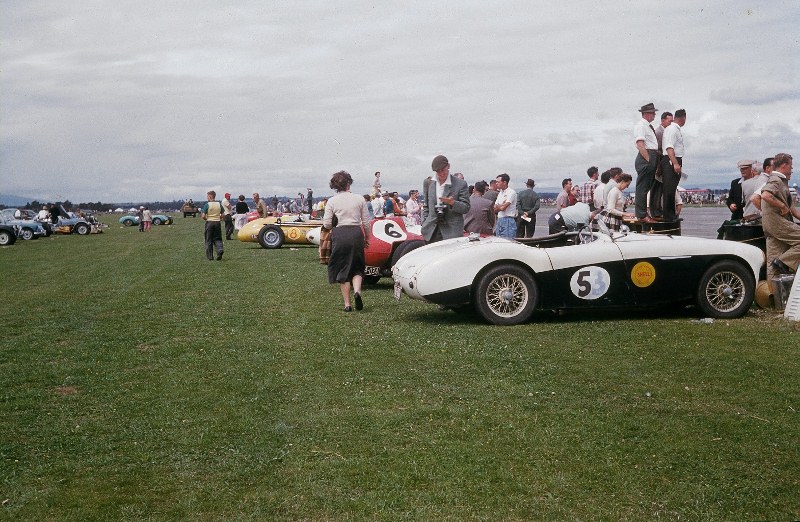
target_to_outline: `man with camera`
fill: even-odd
[[[464,216],[470,208],[468,184],[463,180],[449,175],[450,164],[445,156],[439,155],[432,160],[432,169],[436,174],[424,181],[424,207],[422,215],[422,234],[428,243],[464,236]]]

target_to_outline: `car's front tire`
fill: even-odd
[[[21,231],[20,235],[21,239],[26,240],[31,240],[35,238],[35,235],[32,229],[28,228],[23,228]]]
[[[733,261],[721,261],[711,266],[701,278],[697,293],[697,303],[699,307],[706,316],[714,318],[737,318],[743,316],[749,309],[754,299],[755,291],[755,282],[752,273],[741,264]]]
[[[11,233],[5,230],[0,230],[0,246],[5,246],[14,244],[16,237]]]
[[[152,223],[153,225],[157,226],[162,224],[162,220],[159,218],[153,218]]]
[[[74,231],[79,235],[85,235],[89,234],[91,230],[88,224],[84,223],[80,223],[75,226],[75,227]]]
[[[515,265],[501,265],[491,269],[481,276],[478,282],[475,298],[475,307],[479,314],[489,322],[496,325],[513,325],[522,323],[529,319],[535,308],[538,298],[538,288],[535,281],[529,272]]]
[[[392,254],[391,259],[391,266],[393,267],[403,256],[412,251],[425,245],[426,244],[424,240],[408,240],[401,243],[397,246]]]
[[[285,240],[285,236],[283,231],[280,227],[273,225],[266,225],[259,230],[258,241],[263,248],[270,249],[276,249],[281,247]]]

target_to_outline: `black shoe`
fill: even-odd
[[[352,312],[352,308],[351,306],[348,306],[344,307],[344,312]]]
[[[779,259],[775,258],[771,264],[772,266],[779,275],[789,275],[795,272],[787,265]]]
[[[216,260],[220,261],[221,259],[222,261],[223,253],[225,252],[221,252],[217,254]]]
[[[361,296],[359,292],[354,294],[355,305],[355,309],[359,311],[363,309],[363,301]]]

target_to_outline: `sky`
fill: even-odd
[[[481,0],[384,2],[148,0],[3,0],[0,4],[0,193],[46,200],[126,202],[204,198],[205,191],[293,196],[311,187],[317,196],[330,194],[330,175],[344,169],[354,177],[353,192],[368,192],[377,169],[382,172],[383,189],[406,192],[431,175],[431,159],[443,153],[470,184],[506,172],[517,190],[531,177],[540,192],[558,191],[563,178],[584,181],[589,165],[605,170],[616,165],[635,175],[633,130],[641,106],[652,101],[660,111],[686,109],[684,170],[690,175],[685,187],[725,188],[738,173],[739,159],[761,160],[778,152],[800,155],[800,3],[795,0],[751,1],[520,1],[488,2]]]

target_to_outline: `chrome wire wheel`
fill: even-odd
[[[536,304],[538,292],[534,279],[526,270],[514,265],[503,265],[491,269],[480,278],[477,291],[476,302],[476,309],[490,323],[500,325],[510,325],[522,323],[530,317]]]
[[[736,318],[745,314],[753,302],[755,293],[755,282],[753,274],[739,263],[731,261],[722,261],[709,268],[701,279],[697,296],[698,305],[707,316],[718,318]]]
[[[740,306],[745,296],[745,292],[744,283],[738,275],[732,272],[718,272],[711,278],[706,286],[706,298],[711,306],[715,309],[721,312],[728,312],[735,309]]]
[[[520,309],[524,308],[529,298],[527,288],[520,278],[513,275],[506,274],[498,277],[491,281],[487,290],[486,295],[487,304],[499,317],[512,317],[518,314]]]

